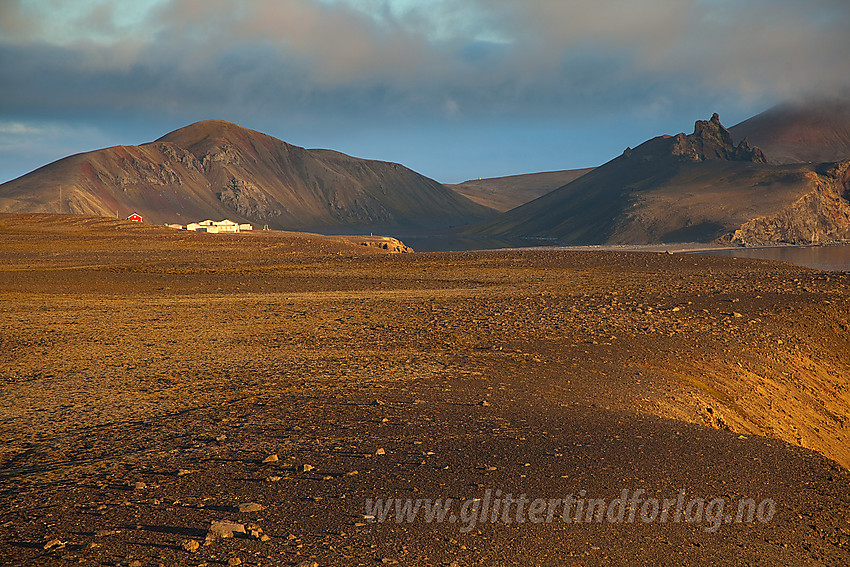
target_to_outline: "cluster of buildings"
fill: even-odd
[[[172,224],[166,225],[172,228],[199,232],[216,233],[236,233],[253,230],[252,224],[240,224],[226,219],[221,221],[206,220],[198,223],[190,223],[187,225]]]
[[[188,225],[172,224],[167,224],[168,227],[181,230],[212,233],[236,233],[253,230],[252,224],[241,224],[225,219],[221,221],[206,220],[198,223],[189,223]],[[134,213],[127,217],[128,221],[143,223],[142,216],[136,213]]]

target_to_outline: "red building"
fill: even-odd
[[[135,213],[134,213],[127,217],[128,222],[129,221],[137,222],[141,223],[143,219],[142,218],[139,214]]]

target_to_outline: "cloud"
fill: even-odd
[[[0,122],[0,140],[7,136],[36,135],[44,133],[45,129],[35,125],[18,122]]]
[[[68,155],[113,144],[113,139],[97,128],[85,124],[75,123],[16,120],[0,120],[0,183]]]
[[[139,0],[130,4],[107,0],[3,0],[0,9],[0,120],[123,120],[128,114],[138,121],[154,116],[174,117],[177,123],[215,115],[262,125],[264,120],[348,125],[351,131],[393,123],[403,127],[426,121],[470,125],[502,120],[573,121],[589,116],[661,116],[698,108],[702,118],[732,101],[763,107],[798,94],[845,88],[850,82],[850,4],[843,0],[657,0],[297,0]]]
[[[79,124],[71,124],[55,122],[0,121],[0,152],[18,151],[24,149],[35,151],[46,143],[54,144],[58,142],[67,145],[74,139],[84,139],[92,142],[91,149],[97,148],[99,143],[103,143],[107,139],[103,132],[96,128]]]
[[[69,17],[53,2],[45,0],[27,5],[12,0],[3,5],[4,37],[0,73],[6,86],[0,93],[0,106],[30,105],[32,91],[45,84],[67,84],[68,104],[86,105],[86,99],[115,106],[162,105],[176,108],[197,105],[253,104],[264,111],[280,103],[308,107],[336,99],[342,108],[370,106],[436,113],[444,110],[447,98],[479,112],[532,112],[558,109],[564,102],[581,105],[594,102],[652,103],[638,98],[709,93],[755,97],[844,84],[850,76],[849,4],[834,1],[750,0],[733,2],[722,0],[601,0],[594,2],[539,0],[439,0],[415,3],[385,0],[320,1],[316,0],[162,0],[137,11],[136,20],[119,22],[120,11],[108,2],[84,3]],[[31,36],[5,34],[13,27]],[[9,61],[22,55],[27,67]]]

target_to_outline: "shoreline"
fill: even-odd
[[[557,245],[547,246],[513,247],[494,249],[489,250],[511,251],[532,250],[607,251],[630,252],[646,252],[697,253],[719,251],[730,251],[802,249],[816,249],[850,246],[850,242],[800,245],[795,244],[747,247],[693,243],[645,244],[584,245],[562,246]]]

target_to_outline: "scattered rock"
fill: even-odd
[[[280,476],[268,476],[270,477],[266,477],[265,480],[267,482],[278,482],[283,478]]]
[[[65,548],[66,543],[58,539],[53,539],[43,544],[43,549],[48,551],[58,549]]]
[[[376,450],[375,455],[385,455],[386,453],[385,449],[384,448],[380,448]]]
[[[256,524],[252,524],[248,526],[247,534],[248,533],[248,538],[252,539],[264,541],[269,541],[270,537],[264,534],[262,528]]]
[[[261,511],[266,508],[262,505],[255,502],[249,502],[243,503],[238,504],[237,508],[240,513],[255,512]]]
[[[386,403],[379,399],[375,399],[371,404],[371,405],[375,406],[379,406],[386,405],[384,404]]]
[[[307,464],[304,464],[300,466],[299,470],[302,472],[308,472],[314,470],[315,467],[311,465]]]
[[[242,565],[242,561],[241,558],[237,557],[233,557],[228,560],[228,565],[233,566],[235,566]]]
[[[206,545],[218,539],[232,538],[237,536],[242,537],[248,537],[246,530],[244,525],[225,520],[213,521],[211,524],[206,537]]]
[[[187,475],[192,473],[193,471],[186,469],[179,469],[177,472],[177,476],[180,477]]]
[[[266,463],[274,463],[279,461],[280,460],[278,455],[277,454],[273,454],[268,456],[261,462]]]
[[[198,541],[191,539],[182,541],[182,548],[187,551],[191,553],[195,553],[199,549],[200,545]]]
[[[99,530],[95,532],[95,537],[104,537],[112,535],[116,535],[122,533],[122,530],[118,529],[106,530],[108,529],[102,529],[104,530]]]
[[[483,400],[478,403],[479,406],[487,407],[491,406],[490,402],[486,400]]]
[[[319,567],[319,563],[313,560],[306,560],[299,563],[298,563],[297,567]]]
[[[134,489],[137,490],[143,490],[147,488],[147,484],[141,481],[139,481],[134,484]]]

